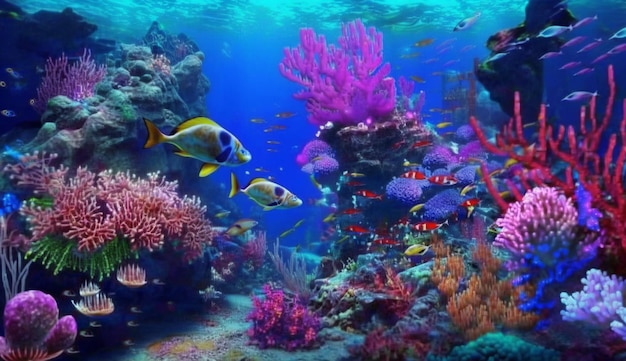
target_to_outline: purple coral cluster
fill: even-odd
[[[343,25],[338,46],[328,45],[323,35],[318,36],[312,28],[301,28],[300,33],[301,44],[292,49],[284,48],[284,57],[279,66],[279,70],[284,77],[303,86],[303,90],[294,94],[295,99],[306,100],[306,107],[309,114],[308,119],[312,124],[321,125],[331,122],[341,125],[355,125],[368,119],[386,116],[394,111],[396,91],[394,78],[387,77],[392,69],[389,63],[383,64],[383,49],[382,34],[372,27],[366,28],[359,19]]]
[[[436,194],[425,203],[423,216],[425,220],[436,221],[442,221],[447,219],[455,212],[456,212],[459,206],[463,201],[463,195],[462,197],[457,189],[447,189]]]
[[[458,163],[458,159],[456,155],[452,151],[452,150],[444,146],[433,146],[429,152],[424,156],[422,163],[424,167],[431,170],[441,168],[445,168],[450,165]]]
[[[462,126],[458,127],[455,133],[455,139],[460,142],[465,143],[469,142],[476,139],[476,134],[472,127],[469,125],[460,125]]]
[[[386,194],[387,198],[397,201],[407,206],[412,206],[418,203],[423,193],[421,185],[422,182],[407,178],[395,178],[388,183],[386,187]]]
[[[4,312],[4,323],[5,337],[0,337],[0,357],[5,360],[45,360],[55,358],[74,343],[77,332],[77,325],[73,316],[65,316],[60,319],[57,304],[53,297],[40,291],[33,290],[20,293],[7,302]]]
[[[322,176],[333,174],[339,170],[339,163],[334,157],[334,152],[330,145],[321,140],[316,139],[307,143],[305,146],[296,158],[298,164],[302,165],[302,170],[306,173]]]
[[[307,310],[306,306],[295,300],[288,300],[282,290],[274,289],[266,284],[263,288],[265,299],[253,296],[253,311],[246,317],[246,321],[252,321],[253,325],[248,331],[249,338],[261,348],[283,348],[290,351],[302,348],[310,348],[315,344],[320,326],[320,321],[319,317]]]

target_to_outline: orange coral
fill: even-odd
[[[494,331],[496,327],[503,326],[507,328],[520,328],[524,329],[533,327],[539,319],[537,315],[520,311],[517,307],[518,294],[509,280],[498,280],[496,276],[501,264],[500,260],[493,256],[490,246],[483,242],[478,242],[472,256],[473,260],[480,266],[480,272],[471,275],[466,289],[458,291],[460,280],[464,277],[466,270],[461,256],[451,255],[449,247],[445,247],[440,239],[433,239],[437,246],[433,245],[436,250],[436,257],[431,279],[437,286],[439,290],[448,300],[446,309],[454,325],[458,327],[464,334],[467,340],[473,340],[486,333]],[[444,254],[446,259],[444,264],[442,259]]]

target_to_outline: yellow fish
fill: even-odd
[[[176,127],[170,135],[164,135],[149,119],[143,118],[148,131],[148,138],[143,148],[149,148],[162,143],[169,143],[178,148],[177,155],[194,158],[204,162],[199,174],[201,178],[213,173],[221,166],[236,166],[244,164],[251,160],[251,154],[234,135],[220,126],[212,120],[204,117],[197,117],[185,121]]]
[[[463,196],[464,196],[469,192],[472,190],[473,190],[477,187],[475,185],[471,185],[471,184],[466,186],[461,190],[460,194]]]
[[[422,209],[425,205],[423,202],[422,204],[418,204],[412,207],[409,211],[409,213],[417,212],[418,211]]]
[[[237,221],[227,229],[225,233],[230,236],[238,236],[246,232],[256,226],[259,223],[255,220],[249,219],[241,219]]]
[[[277,237],[282,238],[283,238],[292,233],[295,231],[295,228],[291,228],[287,230],[282,233]]]
[[[331,213],[322,220],[325,224],[326,223],[333,221],[335,218],[335,214],[333,213]]]
[[[410,246],[405,250],[404,254],[408,256],[413,256],[424,255],[428,250],[430,246],[426,246],[421,244],[415,244]]]
[[[234,173],[231,173],[231,190],[228,198],[234,197],[237,193],[241,192],[245,194],[251,199],[262,207],[266,211],[274,209],[285,209],[298,207],[302,204],[302,200],[284,187],[280,185],[263,178],[254,178],[243,188],[240,187],[237,179]]]
[[[230,211],[223,211],[218,213],[214,216],[217,218],[223,218],[227,216],[232,212]]]
[[[293,227],[294,228],[296,228],[300,226],[305,220],[306,219],[302,219],[298,221],[297,221]]]
[[[443,128],[447,127],[453,124],[451,123],[453,122],[442,122],[436,125],[436,127],[440,129]]]

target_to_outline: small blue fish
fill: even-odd
[[[16,115],[15,111],[7,109],[0,111],[0,115],[1,114],[6,117],[15,117]]]
[[[619,39],[626,38],[626,26],[618,31],[609,38],[609,40],[614,39]]]
[[[492,56],[485,61],[487,62],[493,62],[502,58],[509,54],[508,52],[501,52],[503,53],[498,53]]]
[[[554,37],[564,33],[567,31],[570,31],[574,28],[570,25],[571,26],[561,26],[555,25],[546,28],[540,32],[537,36],[538,37],[546,37],[544,38]]]
[[[584,100],[598,95],[597,91],[592,93],[591,92],[583,91],[576,91],[571,93],[562,99],[562,101],[573,101]]]

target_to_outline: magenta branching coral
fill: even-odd
[[[265,294],[264,299],[253,296],[253,311],[246,317],[246,321],[252,321],[253,325],[248,331],[249,338],[261,348],[283,348],[291,351],[300,348],[310,348],[316,343],[317,333],[320,328],[320,318],[306,309],[308,308],[296,300],[288,300],[282,290],[274,289],[266,284],[263,289]]]

